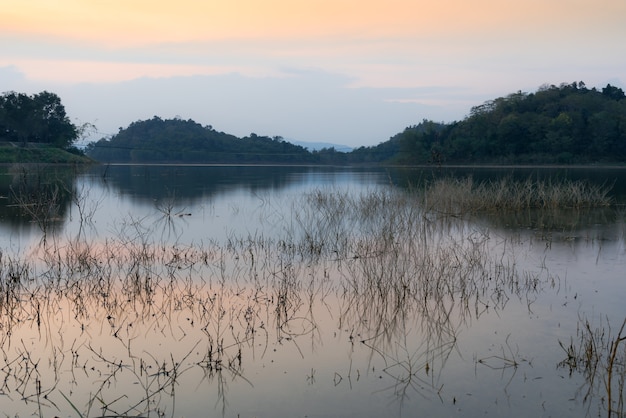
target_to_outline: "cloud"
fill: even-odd
[[[250,77],[235,73],[222,75],[157,78],[144,78],[118,83],[85,83],[78,85],[59,85],[58,91],[69,114],[81,122],[91,122],[97,126],[101,135],[115,134],[119,127],[125,127],[133,121],[147,119],[153,116],[190,118],[204,125],[212,125],[215,129],[240,136],[254,132],[260,135],[281,136],[304,141],[323,141],[352,146],[373,145],[384,141],[407,126],[418,123],[424,118],[444,119],[443,115],[450,112],[450,108],[418,102],[420,96],[426,97],[445,90],[435,88],[406,90],[402,89],[349,88],[352,79],[346,76],[316,71],[285,70],[286,75],[279,77]],[[395,100],[409,95],[410,101]]]

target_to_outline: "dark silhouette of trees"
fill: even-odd
[[[587,88],[583,81],[567,84],[542,86],[534,93],[519,92],[491,100],[472,108],[469,115],[462,121],[445,124],[424,120],[418,125],[409,127],[386,142],[374,147],[357,149],[350,157],[353,162],[358,158],[364,162],[391,162],[403,164],[481,163],[534,164],[559,163],[626,162],[626,97],[622,89],[609,85],[600,90]],[[391,155],[380,151],[384,149],[392,149]]]
[[[251,164],[270,163],[313,163],[316,159],[305,148],[292,144],[277,136],[272,138],[251,133],[248,137],[241,138],[215,130],[210,126],[203,126],[191,120],[173,119],[162,119],[155,116],[151,119],[132,123],[125,129],[120,128],[119,132],[111,138],[104,138],[88,146],[86,152],[90,157],[103,162],[141,162],[164,163],[247,163]]]
[[[104,138],[90,145],[87,151],[91,157],[104,162],[240,163],[331,164],[486,164],[542,164],[605,163],[626,162],[626,97],[623,90],[609,84],[600,90],[589,88],[582,81],[558,85],[542,85],[536,92],[528,93],[520,91],[488,101],[472,108],[465,119],[450,123],[439,123],[425,119],[375,146],[355,148],[351,153],[342,153],[330,148],[312,152],[277,137],[260,136],[254,133],[242,138],[216,131],[210,126],[203,126],[191,120],[153,118],[149,120],[135,122],[111,138]]]
[[[17,142],[23,145],[27,143],[35,143],[46,144],[65,149],[71,148],[73,143],[78,139],[79,130],[69,119],[59,97],[55,93],[43,92],[30,96],[23,93],[9,92],[3,93],[0,97],[0,140]]]
[[[607,84],[607,86],[602,89],[602,93],[603,95],[608,97],[611,99],[619,101],[620,100],[624,99],[625,97],[624,91],[620,88],[618,88],[609,84]]]

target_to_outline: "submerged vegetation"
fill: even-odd
[[[513,211],[536,209],[576,209],[606,207],[611,204],[610,186],[593,185],[587,182],[578,181],[538,180],[529,178],[524,181],[517,181],[510,178],[503,178],[495,181],[477,182],[470,177],[461,179],[451,178],[436,179],[424,190],[424,205],[431,210],[453,214],[461,214],[469,212],[494,211],[508,210]]]
[[[570,375],[575,372],[583,373],[585,380],[585,384],[581,389],[583,393],[583,400],[589,403],[588,410],[590,406],[590,399],[599,398],[609,418],[614,416],[623,417],[626,411],[624,403],[626,399],[625,393],[626,383],[626,317],[617,331],[611,329],[611,324],[594,326],[588,318],[580,319],[577,334],[578,342],[572,337],[569,344],[559,343],[567,356],[558,366],[569,369]]]
[[[105,238],[87,234],[96,205],[87,202],[85,190],[71,192],[81,226],[76,236],[64,237],[42,227],[43,240],[26,254],[0,253],[0,353],[5,361],[0,369],[1,392],[7,399],[40,416],[68,410],[81,416],[175,416],[187,396],[181,389],[209,384],[216,407],[224,416],[230,412],[228,399],[232,390],[246,391],[255,386],[253,362],[260,360],[274,361],[273,352],[290,349],[302,355],[304,345],[322,346],[323,325],[344,336],[351,357],[348,372],[337,370],[332,378],[335,387],[344,381],[391,378],[390,393],[401,403],[416,393],[454,406],[458,395],[446,386],[441,375],[465,327],[490,313],[501,313],[515,300],[529,312],[542,292],[561,287],[561,279],[542,267],[532,270],[520,269],[514,248],[520,238],[500,237],[495,244],[488,229],[474,226],[467,218],[473,213],[495,210],[547,210],[610,205],[607,190],[576,182],[503,181],[477,184],[470,180],[441,179],[408,192],[385,188],[358,194],[318,188],[295,199],[288,210],[278,214],[271,200],[262,200],[257,214],[259,222],[279,226],[275,234],[230,235],[226,241],[185,242],[177,238],[176,227],[189,214],[175,207],[177,201],[155,202],[156,222],[130,217],[110,226],[113,235]],[[569,369],[577,371],[584,362],[586,375],[600,380],[597,370],[608,371],[606,411],[623,414],[623,346],[624,332],[621,328],[616,337],[582,334],[584,349],[567,347]],[[508,336],[500,354],[476,356],[475,368],[516,369],[529,361],[510,347]],[[34,195],[16,190],[16,203],[26,210],[32,210],[27,198]],[[59,192],[38,193],[53,208]],[[589,394],[604,397],[594,382]],[[366,359],[362,364],[351,360],[360,354]],[[315,381],[315,370],[311,370],[306,381]],[[608,349],[608,358],[599,352]]]

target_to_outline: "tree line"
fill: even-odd
[[[566,84],[541,86],[535,93],[518,92],[494,99],[472,108],[466,119],[449,123],[440,123],[428,120],[406,128],[386,141],[372,147],[359,147],[347,154],[331,148],[310,152],[302,147],[291,144],[279,137],[269,138],[253,134],[243,139],[199,125],[191,120],[163,120],[157,117],[150,120],[135,122],[112,138],[100,140],[87,151],[93,158],[103,161],[139,162],[143,161],[251,163],[275,162],[279,163],[350,164],[533,164],[613,163],[626,161],[626,97],[623,90],[609,84],[600,90],[586,87],[583,81]]]
[[[348,154],[329,148],[311,152],[278,136],[270,137],[251,134],[242,138],[213,129],[211,125],[203,126],[192,120],[154,118],[134,122],[114,135],[89,144],[85,150],[87,155],[100,162],[152,163],[339,164],[551,164],[620,163],[626,161],[626,97],[622,89],[608,84],[602,89],[588,88],[582,81],[558,85],[543,85],[534,93],[518,92],[494,99],[472,108],[466,118],[448,124],[427,120],[406,128],[386,141],[374,146],[356,148]],[[45,91],[31,96],[21,93],[10,92],[0,95],[0,141],[21,144],[40,143],[71,150],[84,129],[71,123],[57,94]]]
[[[475,164],[479,163],[528,164],[618,163],[626,161],[626,97],[623,90],[609,84],[600,90],[587,88],[582,81],[569,84],[545,85],[533,93],[518,92],[486,102],[472,108],[469,115],[464,120],[447,124],[424,120],[420,124],[409,127],[386,142],[374,147],[357,149],[360,159],[381,162],[392,162],[400,164]]]
[[[64,107],[59,96],[53,93],[45,91],[32,95],[10,91],[3,93],[0,97],[0,142],[11,142],[24,146],[30,143],[39,144],[45,144],[64,149],[72,149],[74,143],[80,135],[81,129],[73,124],[67,115]]]
[[[243,163],[250,164],[273,163],[313,163],[312,155],[303,147],[289,143],[281,137],[260,136],[254,133],[244,138],[239,138],[233,135],[217,131],[210,125],[204,126],[190,119],[184,120],[177,118],[164,120],[155,115],[152,119],[134,122],[124,129],[120,128],[119,132],[110,138],[104,138],[87,146],[86,154],[101,162],[113,162],[188,163]]]

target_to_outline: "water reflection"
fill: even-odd
[[[0,261],[0,298],[3,364],[1,408],[11,414],[29,415],[76,414],[80,416],[198,416],[213,411],[225,416],[270,415],[275,416],[360,414],[364,416],[411,415],[418,409],[429,415],[481,416],[487,413],[523,416],[576,414],[581,404],[568,401],[584,381],[573,373],[565,380],[554,370],[564,357],[559,341],[570,341],[583,300],[617,318],[621,305],[607,306],[605,295],[590,296],[584,284],[588,271],[605,272],[596,253],[601,242],[605,251],[617,251],[616,265],[624,265],[624,237],[589,232],[590,240],[555,239],[546,235],[562,228],[559,222],[569,222],[567,232],[579,234],[594,223],[555,213],[522,214],[538,221],[535,229],[520,229],[494,216],[456,217],[424,212],[415,196],[392,188],[358,188],[353,178],[343,188],[323,184],[290,195],[256,191],[249,200],[214,205],[210,216],[197,221],[198,203],[180,204],[179,196],[146,206],[146,211],[99,213],[110,207],[94,185],[95,201],[72,201],[74,215],[64,231],[36,241],[26,252],[3,251]],[[230,228],[228,234],[218,238],[207,219],[228,218],[255,229]],[[586,271],[561,270],[568,250]],[[619,287],[610,283],[605,289],[614,294]],[[597,219],[614,219],[602,214]]]
[[[626,201],[626,170],[614,169],[566,168],[478,168],[474,167],[458,168],[367,168],[263,166],[190,166],[120,165],[85,167],[64,166],[11,165],[0,167],[0,223],[10,223],[15,229],[20,225],[64,222],[68,217],[74,195],[85,196],[93,189],[103,189],[111,196],[126,196],[141,205],[168,205],[174,200],[182,205],[194,205],[237,190],[244,190],[249,194],[261,196],[301,187],[351,185],[387,186],[394,185],[403,188],[418,188],[434,179],[445,177],[472,177],[478,182],[508,177],[515,180],[536,179],[565,179],[589,181],[593,184],[604,184],[611,187],[611,193],[618,203]],[[20,199],[31,204],[20,207]],[[40,202],[39,208],[31,203]]]
[[[155,166],[119,165],[97,168],[92,171],[93,177],[103,179],[109,186],[114,188],[120,193],[137,199],[166,200],[175,197],[184,202],[191,202],[238,189],[245,189],[251,193],[262,194],[273,191],[277,191],[312,181],[319,185],[320,178],[325,177],[329,181],[352,181],[370,172],[380,173],[380,170],[372,169],[357,170],[345,168],[327,168],[300,166]]]
[[[0,195],[2,199],[0,203],[0,222],[6,222],[15,228],[21,225],[32,224],[45,233],[50,229],[61,226],[65,220],[75,191],[74,187],[76,178],[79,173],[78,168],[70,167],[24,165],[18,164],[0,167]]]
[[[394,184],[405,187],[413,187],[436,178],[450,176],[458,178],[472,176],[477,182],[492,181],[507,177],[520,181],[529,179],[538,180],[551,180],[558,181],[562,180],[583,181],[598,185],[606,185],[611,187],[612,194],[618,202],[626,203],[626,170],[622,167],[506,167],[474,167],[469,166],[465,167],[423,168],[395,168],[387,171]]]

